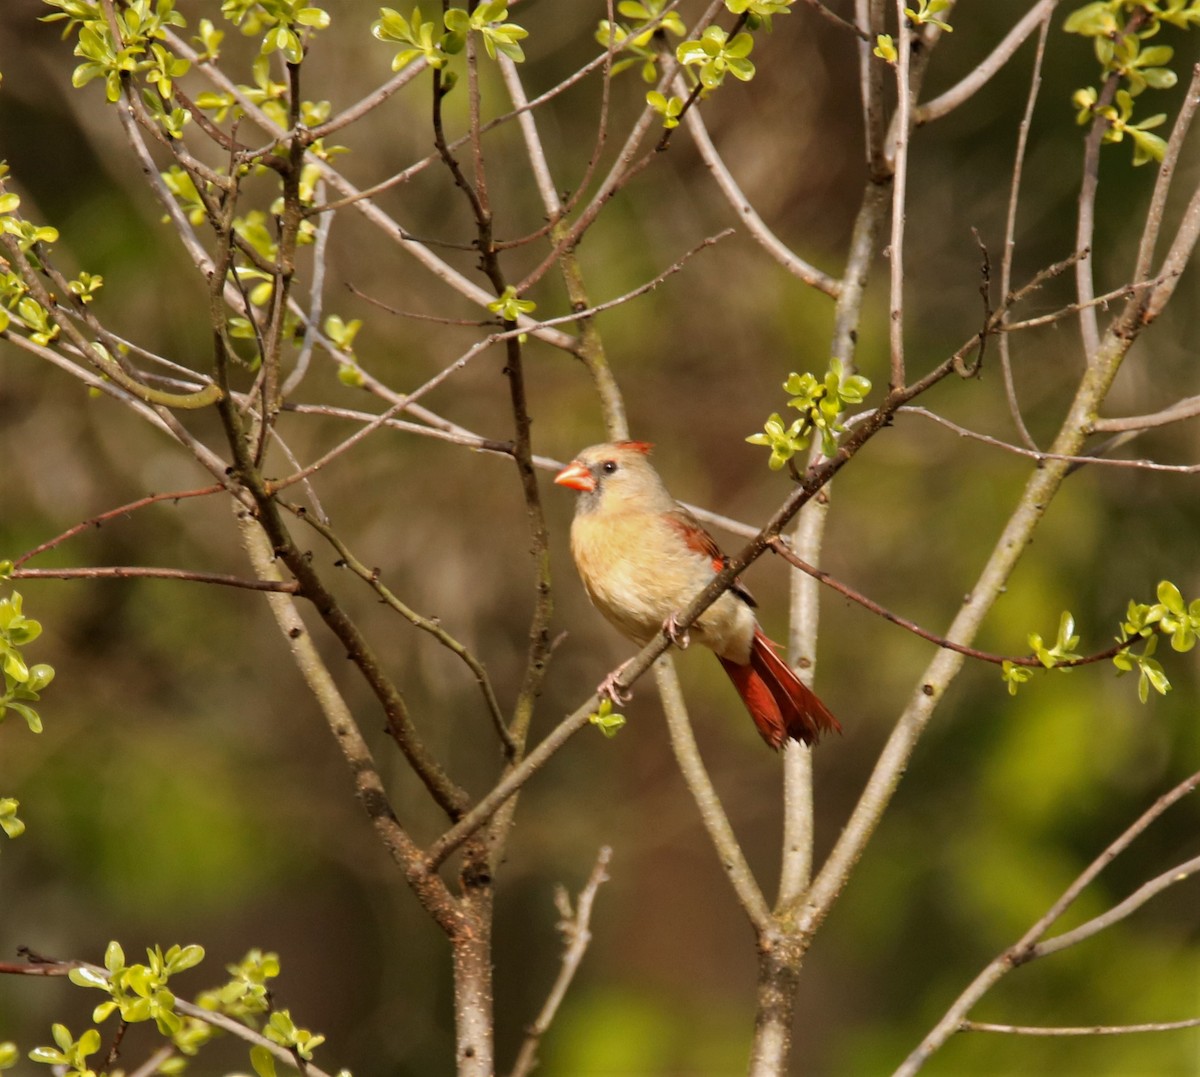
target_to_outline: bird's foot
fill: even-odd
[[[680,629],[678,625],[678,613],[672,613],[663,624],[663,632],[670,641],[682,650],[687,649],[690,644],[690,632],[686,629]]]
[[[597,687],[596,692],[599,697],[609,699],[616,705],[623,705],[632,699],[633,691],[620,683],[621,676],[631,663],[633,659],[629,659],[615,670],[609,673]]]

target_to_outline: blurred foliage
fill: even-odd
[[[1,946],[100,962],[108,938],[135,949],[186,937],[223,965],[256,946],[283,956],[274,999],[329,1037],[320,1054],[364,1076],[447,1072],[451,989],[447,955],[370,832],[260,595],[182,583],[25,581],[20,590],[45,627],[36,655],[59,671],[39,738],[0,728],[0,794],[18,796],[29,833],[0,856]],[[1021,934],[1101,848],[1198,758],[1196,651],[1172,657],[1172,694],[1140,705],[1134,684],[1101,665],[1035,681],[1010,700],[991,667],[967,670],[946,699],[879,835],[806,961],[797,1030],[797,1068],[808,1074],[885,1073],[911,1048],[983,963]],[[741,1071],[750,1035],[755,970],[747,931],[672,763],[652,691],[640,688],[617,738],[581,734],[525,792],[499,890],[496,950],[498,1058],[509,1060],[557,969],[553,884],[578,885],[602,842],[617,850],[594,916],[592,948],[543,1051],[546,1074],[723,1074]],[[782,273],[742,234],[703,252],[660,288],[597,319],[637,436],[657,441],[659,466],[680,498],[761,521],[788,489],[743,440],[772,411],[789,370],[826,370],[833,305]],[[122,59],[95,51],[82,71],[37,0],[0,3],[0,146],[27,214],[68,238],[56,249],[112,325],[158,352],[197,365],[212,351],[205,292],[147,189],[103,98]],[[517,481],[505,461],[392,431],[369,439],[316,480],[328,515],[390,588],[481,654],[503,701],[518,690],[533,581]],[[753,40],[703,38],[678,44],[706,88],[705,119],[759,213],[804,257],[836,273],[864,180],[853,39],[800,3]],[[836,480],[825,567],[882,603],[939,632],[947,624],[1027,476],[1028,463],[906,414]],[[1073,475],[984,630],[979,646],[1010,654],[1070,608],[1088,651],[1102,649],[1130,603],[1169,577],[1183,594],[1200,593],[1194,550],[1200,512],[1188,478],[1091,467]],[[0,361],[0,553],[9,558],[87,517],[153,491],[192,489],[205,478],[110,400],[92,397],[24,352],[5,346]],[[980,328],[979,256],[971,228],[999,250],[1013,149],[1030,71],[1029,45],[967,107],[916,133],[910,175],[907,345],[914,368],[930,367]],[[478,329],[390,315],[364,297],[413,313],[480,317],[349,213],[329,235],[326,325],[349,362],[313,369],[304,392],[346,408],[364,406],[362,373],[418,386],[478,339]],[[1015,972],[980,1010],[986,1019],[1075,1024],[1171,1019],[1197,1011],[1195,900],[1169,894],[1105,937]],[[817,686],[847,730],[816,755],[818,852],[829,847],[931,648],[837,598],[825,602]],[[667,152],[612,203],[578,250],[594,302],[633,290],[734,217],[679,131]],[[1017,239],[1018,282],[1071,251],[1082,136],[1073,122],[1098,57],[1056,19],[1023,184]],[[333,4],[331,26],[271,24],[263,4],[252,30],[286,57],[320,29],[303,69],[315,116],[350,105],[416,58],[455,57],[457,26]],[[376,639],[430,742],[473,790],[491,782],[488,717],[462,665],[345,574],[338,594]],[[780,844],[774,758],[764,751],[714,667],[688,654],[680,662],[702,747],[753,866],[770,881]],[[1196,1031],[1086,1042],[961,1035],[932,1061],[930,1074],[1081,1073],[1119,1077],[1195,1073]],[[38,564],[160,564],[244,572],[228,507],[208,498],[160,505],[80,535]],[[543,732],[628,653],[587,605],[565,552],[570,504],[547,484],[560,644],[534,729]],[[594,56],[597,9],[533,0],[497,14],[487,48],[516,53],[532,96]],[[1110,398],[1112,409],[1144,413],[1193,391],[1200,297],[1192,274]],[[536,450],[565,459],[604,434],[581,366],[531,341],[527,373]],[[347,131],[343,168],[365,187],[430,152],[425,77]],[[1080,359],[1073,325],[1026,332],[1014,345],[1015,384],[1035,438],[1054,428]],[[1104,155],[1095,257],[1098,292],[1124,283],[1153,173]],[[1078,915],[1097,912],[1195,849],[1198,807],[1185,801],[1111,867],[1081,899]],[[95,999],[65,983],[0,976],[0,1042],[45,1043],[52,1024],[84,1028]],[[584,174],[602,107],[598,80],[586,80],[539,111],[555,174],[568,188]],[[1019,15],[1012,5],[958,5],[929,69],[928,97],[970,72]],[[510,436],[498,355],[468,366],[426,402],[450,420],[500,441]],[[471,222],[435,168],[375,197],[420,235],[465,245]],[[529,234],[543,217],[508,125],[487,136],[497,235]],[[927,403],[955,422],[1012,439],[999,371],[988,357],[980,379],[942,385]],[[216,36],[210,25],[201,38],[270,105],[279,93],[257,39]],[[423,840],[439,823],[371,717],[366,720],[397,803]],[[857,364],[877,385],[887,382],[887,300],[874,281]],[[347,433],[338,418],[283,416],[292,450],[310,460]],[[761,563],[748,574],[769,630],[780,635],[788,587],[783,565]],[[1200,445],[1195,422],[1144,437],[1141,452],[1169,462],[1194,462]],[[507,295],[499,315],[569,313],[566,291],[549,275],[531,296]],[[1113,49],[1173,116],[1181,98],[1138,39],[1142,64]],[[633,71],[612,83],[612,128],[644,107],[646,86]],[[622,3],[603,35],[637,37],[663,5]],[[1030,314],[1070,302],[1069,282],[1054,279],[1035,296]],[[233,1048],[188,1071],[211,1075],[247,1064]],[[511,250],[513,279],[545,256],[538,245]],[[445,259],[476,278],[475,252],[446,247]],[[376,713],[356,679],[341,684],[360,714]],[[462,94],[446,98],[447,124],[463,130]],[[483,73],[484,101],[504,100],[497,75]],[[1200,166],[1189,153],[1178,169],[1193,184]],[[179,2],[188,20],[217,6]],[[179,79],[152,50],[142,60]],[[242,233],[271,242],[249,217]]]

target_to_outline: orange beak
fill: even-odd
[[[572,462],[555,476],[554,483],[561,485],[583,492],[590,492],[595,490],[596,486],[595,480],[587,468],[579,462]]]

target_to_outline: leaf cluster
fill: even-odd
[[[1116,640],[1121,649],[1111,658],[1119,674],[1136,671],[1138,675],[1138,693],[1140,701],[1146,703],[1151,689],[1161,695],[1170,690],[1171,684],[1161,664],[1153,657],[1161,637],[1169,637],[1171,649],[1182,654],[1192,650],[1200,637],[1200,598],[1186,603],[1179,588],[1168,579],[1158,583],[1155,603],[1139,603],[1131,600]],[[1063,668],[1064,673],[1085,659],[1077,652],[1079,637],[1075,632],[1075,620],[1068,611],[1061,615],[1057,636],[1053,644],[1047,644],[1040,634],[1034,633],[1027,637],[1033,654],[1045,669]],[[1002,665],[1002,677],[1012,695],[1033,676],[1033,669],[1006,659]],[[1133,650],[1138,641],[1143,641],[1140,650]]]
[[[755,67],[748,57],[753,48],[753,36],[745,31],[731,35],[719,26],[712,25],[706,28],[698,39],[684,41],[676,48],[676,57],[682,65],[696,69],[696,74],[705,91],[711,91],[722,84],[727,74],[743,81],[748,81],[754,77]]]
[[[42,633],[42,627],[39,622],[24,616],[22,595],[15,592],[9,597],[0,599],[0,668],[3,672],[3,693],[0,697],[0,722],[10,709],[22,717],[31,731],[38,734],[43,729],[40,714],[28,703],[38,701],[41,693],[54,679],[54,668],[44,663],[29,665],[23,656],[22,650]]]
[[[122,947],[114,940],[106,948],[103,969],[83,965],[70,970],[69,978],[75,985],[104,991],[109,997],[93,1009],[92,1021],[99,1025],[115,1013],[123,1023],[154,1022],[159,1032],[176,1050],[155,1069],[156,1074],[179,1074],[206,1043],[220,1033],[217,1027],[196,1016],[181,1014],[169,982],[172,976],[198,965],[205,957],[203,948],[196,945],[148,948],[145,964],[128,964]],[[298,1060],[308,1061],[326,1037],[296,1025],[287,1009],[273,1010],[268,982],[280,974],[278,955],[254,949],[238,963],[227,966],[228,982],[200,994],[195,1002],[199,1010],[223,1014],[260,1033],[263,1038],[292,1052]],[[31,1060],[57,1066],[69,1077],[98,1077],[86,1060],[100,1049],[101,1032],[91,1027],[76,1040],[64,1024],[53,1025],[54,1046],[35,1047],[29,1054]],[[260,1041],[250,1049],[250,1061],[258,1077],[276,1077],[276,1063],[271,1051]],[[0,1052],[0,1064],[8,1056]],[[350,1077],[344,1070],[339,1077]]]
[[[1104,142],[1122,142],[1127,134],[1133,144],[1133,165],[1162,160],[1166,145],[1165,140],[1150,132],[1167,120],[1162,112],[1133,123],[1134,99],[1148,89],[1168,89],[1177,83],[1177,73],[1168,66],[1175,54],[1170,45],[1145,45],[1167,25],[1184,30],[1200,25],[1200,2],[1196,0],[1097,0],[1073,11],[1064,22],[1064,31],[1091,38],[1103,79],[1115,78],[1120,82],[1112,103],[1102,103],[1100,92],[1094,87],[1081,88],[1072,97],[1078,124],[1085,125],[1099,120],[1105,123]]]
[[[311,32],[327,28],[332,20],[324,9],[307,4],[304,0],[223,0],[220,12],[246,36],[263,34],[259,52],[265,56],[279,51],[290,64],[301,64]]]
[[[627,719],[623,714],[614,711],[612,700],[602,697],[598,710],[589,715],[589,722],[597,727],[606,738],[614,738],[626,723]]]
[[[627,55],[613,63],[611,70],[614,75],[630,67],[640,64],[641,77],[645,83],[654,83],[659,77],[658,63],[661,54],[659,48],[667,32],[681,38],[687,30],[677,11],[663,11],[668,5],[668,0],[622,0],[617,6],[617,13],[630,20],[629,24],[601,19],[595,38],[604,48]]]
[[[391,68],[396,72],[419,60],[423,60],[432,68],[439,69],[445,66],[449,58],[462,52],[469,34],[476,33],[482,39],[486,53],[494,61],[500,54],[518,63],[524,61],[524,52],[519,43],[529,32],[516,23],[508,22],[508,0],[489,0],[470,11],[452,6],[444,12],[440,22],[424,19],[418,5],[407,18],[392,8],[380,8],[380,18],[373,23],[371,29],[374,36],[381,41],[399,43],[407,46],[394,55]]]
[[[1171,687],[1160,663],[1152,657],[1161,636],[1168,636],[1172,650],[1184,654],[1195,647],[1200,629],[1200,598],[1186,603],[1177,585],[1164,579],[1158,585],[1156,593],[1158,601],[1152,604],[1130,602],[1118,641],[1122,643],[1142,639],[1146,641],[1140,653],[1126,648],[1112,660],[1120,673],[1138,671],[1138,697],[1145,703],[1151,688],[1164,695]]]
[[[787,425],[779,413],[773,413],[766,422],[762,431],[745,438],[748,443],[769,447],[771,451],[768,466],[773,470],[779,470],[797,454],[807,449],[815,433],[820,435],[823,454],[831,457],[837,450],[837,438],[845,429],[841,417],[848,406],[861,404],[871,389],[871,381],[862,375],[846,373],[840,360],[833,359],[823,379],[819,380],[811,373],[798,374],[793,372],[783,384],[784,390],[793,396],[786,405],[801,412],[800,417]]]

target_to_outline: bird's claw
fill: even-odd
[[[681,650],[685,650],[690,644],[690,633],[688,629],[680,629],[678,625],[678,613],[673,613],[664,621],[663,631],[667,638]]]
[[[602,698],[607,698],[619,706],[629,702],[632,698],[632,690],[620,684],[620,678],[633,659],[622,664],[618,669],[609,673],[596,689],[596,694]]]
[[[599,697],[608,699],[614,704],[619,706],[628,703],[632,698],[633,694],[631,690],[623,687],[619,682],[619,673],[614,672],[608,675],[597,688],[596,692]]]

